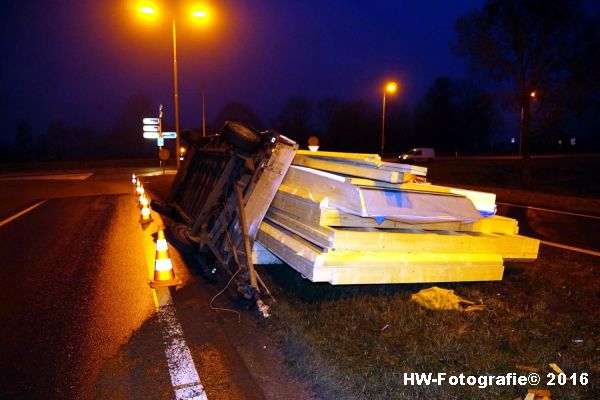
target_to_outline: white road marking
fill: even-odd
[[[38,175],[9,176],[1,177],[0,176],[0,180],[5,181],[10,181],[33,180],[84,180],[88,178],[94,174],[93,172],[91,173],[67,174],[60,174]]]
[[[197,371],[189,348],[184,338],[182,327],[176,316],[176,309],[174,304],[168,287],[163,287],[152,290],[153,299],[157,310],[157,314],[162,331],[163,338],[165,343],[165,354],[174,393],[177,400],[208,400],[205,390],[200,382],[200,378]],[[147,260],[151,260],[148,264],[148,272],[151,280],[154,272],[154,247],[153,241],[149,241],[152,245],[146,247],[146,252]],[[158,214],[156,220],[153,224],[157,226],[165,226],[162,220]]]
[[[515,207],[535,210],[548,212],[567,215],[576,216],[587,218],[596,219],[600,220],[600,217],[592,215],[576,213],[562,211],[543,208],[530,206],[512,204],[510,203],[497,202],[497,204],[501,205],[505,205]]]
[[[568,250],[596,256],[600,256],[600,252],[589,250],[571,246],[561,244],[542,240],[540,242],[543,244],[550,246]]]
[[[171,299],[167,288],[161,288],[156,291],[162,292],[163,296],[157,295],[159,298],[168,296],[168,300],[162,301],[157,312],[166,346],[165,353],[174,392],[177,400],[191,399],[196,400],[208,400],[204,389],[200,381],[191,353],[183,336],[183,330],[177,318],[175,307]]]
[[[4,220],[0,222],[0,227],[29,212],[46,202],[48,200],[43,200],[19,212]]]

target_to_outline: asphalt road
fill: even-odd
[[[174,398],[172,366],[168,365],[165,353],[165,331],[169,329],[157,318],[155,297],[147,282],[153,264],[154,246],[151,235],[157,228],[156,222],[143,230],[138,222],[139,212],[133,193],[128,171],[99,171],[83,180],[40,177],[0,179],[0,278],[3,283],[0,293],[0,334],[2,361],[0,377],[0,398],[21,399],[75,399],[104,398],[163,399]],[[171,249],[176,271],[186,284],[171,292],[176,312],[201,382],[209,399],[309,398],[307,392],[286,373],[274,343],[263,336],[252,316],[244,315],[240,324],[236,317],[213,312],[208,305],[217,288],[207,286],[192,275],[175,252]],[[32,205],[36,207],[9,222],[1,222]]]
[[[573,213],[558,212],[551,210],[546,210],[518,205],[498,204],[498,214],[519,220],[519,234],[550,242],[592,251],[600,252],[600,217],[580,215]]]

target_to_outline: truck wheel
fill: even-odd
[[[258,132],[240,123],[233,121],[226,121],[221,130],[221,134],[231,145],[240,150],[247,152],[254,152],[260,144],[261,140]]]
[[[165,231],[168,242],[172,244],[175,248],[183,253],[189,254],[195,252],[198,246],[198,244],[190,239],[187,234],[190,228],[186,225],[181,223],[175,223],[170,225],[168,230]]]

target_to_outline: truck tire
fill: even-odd
[[[198,248],[198,244],[190,239],[187,234],[190,229],[187,225],[180,223],[171,224],[165,232],[168,242],[172,244],[176,249],[183,253],[187,254],[195,252]]]
[[[238,122],[232,121],[226,121],[221,130],[221,134],[225,139],[228,142],[233,146],[238,149],[245,152],[254,152],[262,141],[257,131]]]

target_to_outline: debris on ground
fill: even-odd
[[[564,374],[564,371],[555,363],[550,363],[549,366],[556,374]]]
[[[411,295],[411,300],[426,308],[434,310],[445,310],[474,311],[479,311],[483,310],[485,306],[462,298],[456,295],[453,290],[443,289],[435,286],[419,291],[418,293]]]
[[[526,398],[524,399],[528,399],[529,396],[532,396],[529,398],[538,400],[547,399],[551,398],[551,394],[550,390],[546,389],[528,389],[528,393]]]

